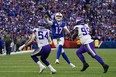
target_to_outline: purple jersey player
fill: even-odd
[[[20,45],[19,50],[21,50],[35,39],[36,39],[38,45],[38,49],[35,49],[31,55],[31,57],[40,67],[40,72],[41,74],[46,67],[38,60],[40,59],[36,57],[39,56],[40,56],[41,61],[47,66],[48,66],[48,67],[52,73],[52,74],[56,73],[56,71],[50,64],[46,59],[47,59],[51,51],[51,47],[49,43],[50,39],[49,32],[49,30],[41,27],[39,28],[34,28],[33,31],[32,35],[30,37],[28,41],[27,39],[27,42],[21,46]]]
[[[80,40],[82,45],[80,47],[76,52],[77,55],[83,64],[83,69],[82,67],[81,71],[85,71],[89,66],[84,57],[82,54],[85,52],[87,52],[91,57],[95,59],[103,66],[104,72],[105,73],[106,73],[109,67],[109,65],[105,64],[101,57],[97,54],[96,53],[94,49],[94,42],[91,38],[90,34],[89,33],[89,29],[88,25],[81,22],[82,20],[83,19],[79,19],[75,22],[77,22],[77,24],[78,25],[74,26],[74,32],[72,36],[73,40],[74,39],[78,36],[78,37]]]

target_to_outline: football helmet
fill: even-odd
[[[62,21],[63,17],[63,15],[59,12],[55,14],[55,20],[58,21]]]
[[[76,19],[76,23],[77,25],[84,24],[84,19],[80,17],[77,17]]]
[[[46,27],[46,24],[44,20],[42,19],[41,18],[38,22],[38,24],[39,28],[44,27]]]

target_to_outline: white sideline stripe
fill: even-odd
[[[14,72],[12,73],[16,72],[25,72],[23,73],[28,72],[40,72],[38,71],[0,71],[1,73],[6,72],[4,73],[9,72],[9,73]]]
[[[11,55],[20,54],[32,52],[34,50],[26,50],[28,51],[23,51],[11,52],[10,56]],[[0,55],[1,56],[5,56],[7,54],[5,53],[3,54]]]
[[[20,54],[26,53],[33,52],[33,50],[27,50],[23,51],[11,52],[10,56],[11,55]],[[4,54],[0,54],[0,56],[5,56],[6,54],[5,52]],[[55,50],[57,48],[52,48],[52,50]]]
[[[8,68],[8,67],[10,68],[14,67],[12,68],[17,67],[35,67],[33,66],[0,66],[0,68],[4,68],[4,67]]]

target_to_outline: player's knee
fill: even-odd
[[[76,51],[76,53],[77,55],[82,54],[78,51]]]
[[[93,58],[95,58],[95,56],[90,56]]]
[[[31,55],[31,58],[34,58],[34,55]]]
[[[62,48],[64,46],[60,45],[59,44],[59,48]]]
[[[91,55],[92,58],[94,58],[98,55]]]
[[[65,45],[63,43],[59,43],[58,45],[63,45],[61,46]]]
[[[38,60],[36,56],[32,55],[31,54],[31,58],[37,63]]]
[[[43,63],[46,59],[42,57],[40,58]]]
[[[64,52],[63,48],[61,53],[65,53]]]

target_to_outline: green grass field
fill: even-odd
[[[104,74],[103,72],[103,68],[102,67],[97,61],[92,58],[86,53],[83,54],[85,55],[87,62],[88,62],[90,66],[86,71],[82,72],[80,72],[81,67],[82,69],[82,64],[79,59],[76,55],[76,53],[75,55],[76,49],[65,49],[65,51],[67,54],[71,62],[75,64],[76,66],[76,68],[72,69],[65,61],[62,57],[61,55],[60,60],[60,64],[55,64],[55,57],[56,53],[53,49],[48,59],[49,61],[57,71],[57,73],[55,74],[50,74],[50,70],[48,68],[41,74],[37,73],[39,72],[39,66],[35,63],[33,61],[30,56],[31,53],[20,54],[7,56],[0,56],[0,77],[116,77],[116,62],[115,58],[116,54],[116,49],[96,49],[97,54],[98,54],[103,58],[106,63],[110,65],[109,71],[108,72]]]

